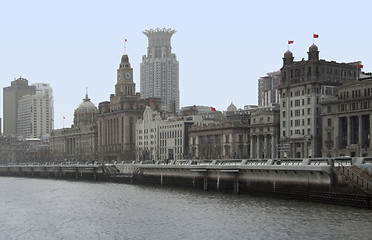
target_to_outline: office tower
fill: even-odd
[[[147,55],[142,56],[142,62],[140,66],[140,88],[141,98],[145,99],[154,97],[161,98],[163,104],[166,111],[171,112],[177,112],[179,108],[179,62],[177,61],[176,54],[172,53],[171,49],[171,37],[177,31],[170,29],[157,29],[145,30],[143,33],[148,37],[148,42]]]
[[[261,107],[266,107],[279,103],[279,91],[278,89],[280,81],[280,75],[281,77],[280,71],[275,72],[267,73],[267,76],[261,77],[258,81],[258,105]]]
[[[4,135],[8,135],[17,136],[18,102],[23,96],[28,95],[34,95],[36,92],[35,86],[28,86],[28,80],[24,78],[20,77],[11,82],[11,86],[5,87],[3,89],[3,107]]]
[[[25,95],[18,101],[17,124],[17,136],[25,138],[40,138],[44,136],[49,136],[53,128],[53,114],[54,110],[53,105],[53,98],[52,89],[49,84],[45,83],[36,83],[36,84],[31,85],[35,87],[36,94],[29,95]]]

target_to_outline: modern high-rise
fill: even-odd
[[[4,135],[8,135],[17,136],[18,108],[18,102],[23,96],[28,95],[33,95],[37,92],[35,86],[28,86],[28,80],[24,78],[20,77],[11,82],[11,86],[5,87],[3,89],[3,121]]]
[[[148,37],[148,42],[147,55],[142,56],[142,62],[140,66],[140,88],[141,98],[145,99],[154,97],[161,98],[165,110],[169,112],[177,112],[179,108],[180,95],[179,90],[179,62],[177,61],[176,54],[172,53],[171,49],[171,37],[177,31],[170,29],[161,29],[157,28],[144,31],[143,33]]]
[[[280,96],[278,86],[279,88],[281,74],[279,70],[275,72],[267,73],[267,76],[261,77],[258,81],[258,105],[261,107],[266,107],[279,103],[279,98]]]
[[[31,85],[35,87],[36,94],[25,95],[18,101],[17,122],[17,136],[25,138],[40,138],[44,136],[49,136],[53,128],[53,113],[54,109],[53,104],[53,98],[52,89],[48,83],[36,83],[36,84]]]

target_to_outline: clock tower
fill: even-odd
[[[127,56],[126,54],[122,56],[120,66],[119,64],[119,68],[117,71],[117,83],[115,86],[115,95],[118,96],[135,96],[135,84],[133,81],[133,69],[130,64],[128,54]]]

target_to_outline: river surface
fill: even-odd
[[[0,239],[24,239],[28,240],[53,239],[160,239],[164,240],[183,239],[320,239],[372,239],[372,210],[361,209],[349,207],[245,195],[237,195],[169,188],[151,187],[137,185],[91,182],[80,182],[44,179],[18,178],[0,177]]]

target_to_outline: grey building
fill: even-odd
[[[179,83],[179,62],[177,61],[176,54],[172,53],[171,42],[171,37],[177,31],[170,29],[161,29],[157,28],[144,31],[143,33],[148,37],[148,42],[147,55],[142,56],[142,62],[140,66],[140,88],[141,98],[145,99],[154,97],[161,98],[163,104],[166,111],[171,112],[178,112],[180,102]]]
[[[141,99],[140,93],[135,93],[135,84],[133,81],[133,69],[130,64],[128,55],[126,54],[122,56],[118,71],[117,72],[117,82],[115,86],[115,94],[110,94],[110,101],[107,101],[99,103],[98,128],[98,152],[100,160],[109,161],[132,161],[136,159],[136,154],[135,135],[136,131],[135,127],[137,120],[142,118],[146,105],[158,110],[159,110],[162,101],[158,98],[146,99]]]
[[[334,157],[346,156],[355,157],[368,157],[372,156],[372,143],[371,139],[372,119],[372,78],[370,78],[349,82],[342,85],[338,88],[337,95],[322,102],[322,121],[323,125],[322,152],[322,156],[325,157],[329,156]]]
[[[279,87],[281,75],[279,70],[275,72],[267,73],[267,76],[261,77],[258,81],[258,105],[262,107],[266,107],[275,104],[279,103],[280,94],[279,93]]]
[[[296,157],[300,158],[307,157],[321,157],[322,127],[322,121],[321,117],[322,107],[321,102],[325,99],[334,96],[336,88],[343,83],[352,81],[357,79],[359,72],[357,66],[358,63],[339,63],[319,59],[319,54],[318,47],[314,44],[309,47],[308,60],[294,61],[292,52],[288,51],[284,54],[283,65],[281,69],[281,81],[279,89],[281,93],[280,108],[281,125],[280,140],[280,149],[288,149],[288,157]]]
[[[82,103],[74,110],[74,124],[69,128],[58,129],[53,131],[50,138],[51,154],[54,161],[59,162],[65,161],[78,162],[90,162],[97,159],[98,155],[98,150],[97,123],[98,109],[90,100],[87,93]]]
[[[24,78],[20,77],[11,82],[11,86],[5,87],[3,89],[3,118],[4,135],[8,136],[9,135],[13,136],[17,136],[18,108],[18,103],[21,98],[26,95],[34,95],[36,92],[35,86],[28,86],[28,80]]]

